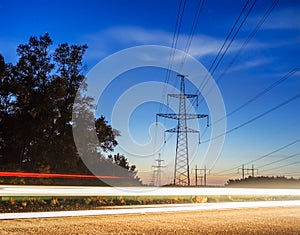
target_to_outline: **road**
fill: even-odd
[[[0,196],[100,196],[141,196],[145,195],[150,196],[172,196],[187,195],[191,196],[202,195],[265,195],[274,196],[279,195],[300,196],[300,189],[271,189],[239,188],[215,187],[200,188],[190,187],[142,187],[105,187],[71,186],[40,186],[18,185],[0,185]]]
[[[191,234],[262,234],[300,234],[300,206],[295,207],[252,208],[220,210],[209,210],[182,212],[156,213],[147,213],[119,215],[108,215],[58,218],[26,219],[18,220],[4,220],[0,222],[0,230],[1,235],[12,234],[37,234],[41,235],[46,234],[92,234],[122,234],[176,234],[180,235]]]

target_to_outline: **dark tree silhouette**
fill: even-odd
[[[108,151],[112,151],[113,149],[118,143],[115,139],[116,136],[119,136],[119,132],[118,131],[113,129],[111,126],[107,125],[107,122],[103,116],[102,116],[95,121],[95,126],[97,134],[98,140],[99,140],[101,149],[106,152]]]
[[[1,84],[0,91],[0,168],[6,170],[26,170],[42,172],[89,173],[78,154],[72,135],[72,113],[73,103],[78,89],[84,78],[83,72],[85,68],[82,62],[87,45],[70,45],[66,43],[59,45],[52,54],[49,49],[52,44],[51,36],[47,33],[39,38],[31,37],[28,43],[19,45],[17,49],[18,60],[15,65],[6,63],[2,55],[0,55],[0,80]],[[95,126],[92,131],[96,131],[102,152],[112,151],[117,144],[115,138],[119,133],[106,123],[104,116],[95,121]],[[87,106],[91,105],[92,99],[87,96],[84,100]]]
[[[114,155],[108,155],[108,159],[112,161],[115,164],[127,170],[128,170],[130,176],[136,180],[136,183],[141,183],[140,179],[137,175],[136,165],[129,165],[128,159],[125,156],[118,153]]]
[[[231,187],[241,187],[260,188],[300,188],[300,178],[298,179],[292,178],[288,178],[284,176],[264,176],[252,177],[250,176],[244,179],[229,179],[227,182],[226,186]]]

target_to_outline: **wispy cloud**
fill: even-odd
[[[259,58],[251,60],[248,60],[243,63],[238,64],[240,65],[235,66],[230,69],[231,72],[236,71],[249,69],[262,66],[263,65],[270,63],[275,60],[275,58],[269,57],[259,57]]]
[[[160,30],[150,29],[151,30],[138,27],[133,27],[126,26],[122,27],[115,27],[92,34],[84,36],[83,40],[89,45],[89,50],[88,55],[89,59],[98,59],[104,56],[105,52],[109,54],[117,51],[123,49],[134,46],[152,44],[154,45],[171,46],[173,37],[173,33]],[[193,56],[199,59],[205,56],[213,56],[218,53],[224,41],[224,38],[218,38],[207,35],[198,34],[193,37],[193,40],[188,53]],[[176,48],[180,50],[184,50],[189,36],[184,34],[179,35],[179,36]],[[242,41],[236,40],[231,46],[228,52],[229,53],[236,51],[240,48]],[[265,47],[267,45],[257,42],[251,42],[246,49]]]
[[[111,37],[111,38],[116,39],[121,43],[128,44],[128,43],[143,44],[152,44],[154,43],[164,45],[171,45],[172,40],[172,36],[170,33],[160,30],[147,30],[143,28],[137,27],[128,27],[124,26],[126,27],[114,27],[104,31],[104,34]]]
[[[289,30],[293,29],[298,30],[300,29],[300,14],[299,16],[300,7],[291,7],[289,8],[278,8],[278,10],[272,12],[270,16],[266,21],[263,26],[263,29]],[[260,20],[261,16],[252,19],[253,22]]]

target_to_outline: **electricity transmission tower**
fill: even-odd
[[[153,166],[153,175],[152,184],[154,185],[161,186],[161,180],[162,168],[164,168],[167,166],[162,165],[162,162],[165,161],[161,159],[160,154],[159,155],[158,159],[155,159],[155,160],[157,163],[157,165],[153,165],[152,168]]]
[[[255,166],[253,165],[252,164],[252,168],[245,168],[244,163],[241,168],[238,168],[238,174],[240,173],[240,169],[242,174],[242,179],[245,179],[245,174],[249,175],[249,171],[251,171],[251,176],[254,177],[255,177],[255,171],[257,175],[258,173],[258,169],[253,167]]]
[[[168,97],[171,97],[179,99],[179,109],[177,114],[163,113],[158,113],[155,118],[161,117],[168,118],[177,120],[177,127],[165,131],[170,132],[177,133],[176,150],[175,162],[174,177],[174,185],[185,185],[190,186],[189,162],[188,147],[188,133],[198,133],[199,137],[199,144],[200,142],[200,132],[191,128],[187,127],[187,121],[192,119],[203,118],[207,117],[207,126],[208,124],[208,115],[204,114],[190,114],[186,112],[187,108],[187,99],[191,99],[193,98],[197,99],[198,104],[198,95],[194,94],[185,94],[185,75],[177,75],[180,79],[180,94],[168,94]]]
[[[195,172],[195,186],[198,186],[198,172],[200,172],[201,186],[203,185],[202,183],[202,179],[204,179],[204,186],[208,185],[207,184],[207,174],[210,172],[207,168],[206,170],[206,165],[203,169],[197,168],[197,165],[196,165],[194,170]]]

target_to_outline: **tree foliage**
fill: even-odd
[[[50,49],[52,41],[48,33],[39,37],[31,37],[27,44],[20,44],[17,49],[18,60],[16,64],[6,63],[2,55],[0,57],[0,168],[7,170],[27,170],[45,172],[74,172],[89,173],[78,154],[72,135],[72,107],[78,89],[84,78],[83,72],[85,67],[82,62],[87,45],[70,45],[66,43],[60,44],[51,54]],[[117,144],[115,137],[119,134],[106,122],[104,116],[95,121],[94,131],[96,131],[102,152],[112,151]],[[86,102],[90,103],[93,99],[87,97]]]
[[[141,181],[139,177],[137,175],[136,165],[130,165],[127,158],[125,156],[118,153],[114,155],[108,155],[108,159],[112,161],[112,162],[118,166],[123,168],[127,170],[128,170],[129,174],[131,177],[136,179],[136,183],[141,183]]]
[[[135,165],[131,165],[130,167],[128,160],[125,156],[118,153],[117,154],[113,156],[114,155],[108,155],[108,159],[109,159],[115,163],[117,165],[128,170],[129,171],[133,173],[135,173],[136,166]]]
[[[239,187],[260,188],[300,188],[300,178],[298,179],[292,178],[288,178],[284,176],[275,176],[277,177],[271,176],[262,176],[252,177],[250,176],[244,179],[229,179],[227,182],[226,186],[231,187]]]

